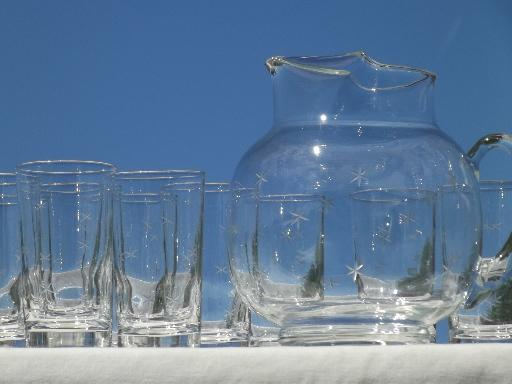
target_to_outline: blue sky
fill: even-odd
[[[379,61],[424,67],[438,73],[436,100],[439,125],[465,149],[486,131],[512,130],[512,3],[505,1],[385,1],[267,1],[249,2],[227,1],[17,1],[5,0],[0,5],[0,121],[3,143],[0,159],[2,169],[9,170],[23,160],[58,158],[98,159],[113,162],[123,169],[148,168],[199,168],[207,171],[211,179],[228,179],[243,151],[270,128],[272,118],[271,81],[262,64],[271,55],[313,55],[334,54],[363,49]],[[506,172],[507,163],[493,159],[488,160],[497,175]]]

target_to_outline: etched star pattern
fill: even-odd
[[[39,210],[46,207],[47,205],[47,203],[45,201],[41,200],[37,202],[35,206],[36,209]]]
[[[329,279],[329,283],[328,281],[330,288],[334,288],[338,283],[337,283],[336,279],[335,279],[331,277]]]
[[[348,275],[352,275],[353,280],[355,283],[357,279],[361,273],[360,274],[360,270],[363,268],[363,264],[359,264],[355,263],[353,267],[346,266],[346,268],[350,271],[346,274]]]
[[[78,241],[78,247],[80,250],[87,251],[88,247],[89,247],[86,241]]]
[[[214,268],[216,268],[216,273],[219,274],[227,274],[227,266],[220,266],[218,265]]]
[[[42,253],[41,255],[40,253],[40,258],[41,262],[50,262],[50,255],[46,253]]]
[[[136,257],[137,250],[126,250],[121,254],[124,259],[124,260],[134,258]]]
[[[375,170],[379,171],[383,171],[386,167],[386,160],[382,159],[377,162],[375,166]]]
[[[399,224],[403,224],[416,223],[416,222],[411,214],[399,213]]]
[[[295,226],[297,230],[301,230],[300,229],[301,222],[303,222],[309,221],[309,218],[301,214],[294,212],[289,212],[292,217],[293,217],[289,222],[289,223],[291,226]]]
[[[92,217],[91,213],[85,212],[84,212],[80,215],[79,220],[80,224],[81,223],[89,221],[93,218]]]
[[[502,226],[502,223],[487,223],[484,225],[484,229],[488,230],[493,231],[499,230]]]
[[[257,172],[256,174],[257,182],[256,180],[256,185],[258,189],[260,188],[262,184],[268,182],[268,180],[263,173],[259,172]]]
[[[376,237],[380,239],[389,243],[391,242],[391,230],[389,226],[390,225],[382,225],[377,228],[377,232],[375,234]]]
[[[364,175],[366,175],[366,169],[360,167],[356,170],[351,172],[353,177],[350,182],[351,183],[357,183],[358,188],[362,186],[360,185],[367,185],[368,183],[368,178]]]

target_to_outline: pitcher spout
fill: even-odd
[[[294,57],[275,56],[268,59],[265,63],[267,69],[274,79],[275,120],[282,124],[291,118],[312,122],[322,116],[321,122],[325,124],[329,118],[331,123],[350,120],[363,121],[392,121],[434,123],[432,96],[432,90],[436,77],[434,73],[421,69],[402,65],[382,64],[361,51],[341,55],[331,56]]]

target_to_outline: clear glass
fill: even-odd
[[[115,213],[114,237],[115,241],[115,255],[118,347],[168,347],[197,346],[199,341],[203,202],[204,190],[204,174],[199,171],[171,171],[144,171],[120,172],[115,175],[114,209]]]
[[[482,255],[478,264],[478,277],[465,305],[450,317],[450,340],[455,343],[474,342],[512,342],[512,277],[509,265],[510,261],[512,225],[512,181],[492,181],[480,181],[480,195],[483,219],[483,236]]]
[[[296,327],[297,320],[290,324],[286,319],[302,317],[302,327],[317,327],[311,337],[295,338],[294,343],[311,343],[320,329],[325,336],[320,342],[330,337],[354,343],[381,342],[379,335],[367,335],[369,324],[379,325],[379,318],[368,319],[374,313],[358,295],[358,289],[345,267],[353,265],[353,248],[351,194],[364,189],[417,189],[435,191],[445,185],[477,186],[473,164],[460,148],[437,127],[434,116],[433,93],[435,75],[425,70],[378,63],[360,51],[346,55],[330,57],[273,57],[266,63],[273,80],[274,112],[273,128],[247,151],[239,162],[232,180],[232,189],[255,188],[261,196],[297,193],[321,195],[325,197],[324,238],[324,277],[323,296],[317,302],[286,308],[287,315],[283,315],[280,305],[267,306],[268,319],[281,317],[284,336],[288,327]],[[245,251],[232,242],[230,256],[237,272],[255,282],[259,279],[244,263]],[[467,206],[462,214],[468,226],[480,228],[481,219],[478,206]],[[404,337],[398,328],[387,340],[398,343],[430,338],[422,333],[417,338]],[[453,311],[462,301],[462,296],[455,294],[443,298],[446,311]],[[254,293],[242,285],[237,287],[246,301],[253,306],[253,299],[267,292]],[[434,310],[423,319],[432,325],[448,313]],[[462,275],[457,284],[457,291],[466,291],[469,283]],[[476,262],[474,254],[464,254],[461,263],[472,265]],[[475,232],[466,241],[471,244],[480,241],[480,232]],[[241,228],[244,224],[235,217],[234,227]],[[471,192],[478,202],[478,190]],[[447,231],[454,232],[457,227],[450,227]]]
[[[107,163],[67,160],[27,162],[17,167],[18,193],[22,217],[23,264],[26,293],[24,297],[28,345],[53,347],[68,346],[110,346],[111,336],[112,271],[112,215],[111,190],[114,167]]]
[[[367,332],[378,338],[379,332],[383,342],[397,328],[406,336],[408,331],[412,330],[412,339],[423,329],[423,333],[428,334],[431,323],[429,317],[439,311],[446,311],[446,304],[435,290],[435,276],[434,272],[435,258],[435,208],[436,194],[430,191],[377,189],[360,191],[353,193],[352,222],[354,241],[354,263],[346,266],[347,274],[351,278],[358,291],[358,299],[366,303],[369,311],[368,319],[376,318],[380,319],[378,330],[372,323]]]
[[[229,183],[205,183],[203,258],[203,271],[201,317],[201,346],[247,346],[249,333],[249,311],[234,288],[230,280],[226,238],[225,234],[228,227],[229,211],[229,205],[231,194]]]
[[[21,275],[21,239],[20,232],[21,224],[16,191],[16,175],[11,173],[0,173],[0,236],[1,236],[0,247],[0,346],[24,346],[25,342],[24,321],[22,311],[22,297],[24,293]]]

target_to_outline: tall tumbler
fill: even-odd
[[[229,204],[231,196],[231,191],[228,183],[205,183],[204,229],[203,260],[202,304],[201,313],[201,346],[244,346],[248,345],[249,315],[248,310],[235,290],[230,279],[226,240],[228,227],[229,211]]]
[[[21,225],[16,190],[16,175],[11,173],[0,173],[0,346],[24,346],[25,340],[22,306],[21,308],[23,294],[21,274],[21,240],[20,231]]]
[[[450,317],[450,341],[454,343],[497,342],[512,342],[512,264],[510,258],[512,250],[512,181],[480,181],[480,196],[483,222],[482,235],[482,255],[478,259],[477,268],[477,277],[464,306]],[[467,200],[465,196],[460,194],[459,198],[455,201],[452,197],[445,206],[445,213],[446,219],[453,217],[458,205]],[[451,234],[447,234],[445,250],[446,254],[460,252]],[[462,235],[471,228],[462,225],[458,232]],[[473,251],[477,253],[478,247]]]
[[[29,346],[109,346],[111,341],[112,264],[113,254],[112,229],[112,204],[111,200],[113,165],[101,162],[66,160],[26,162],[17,167],[17,181],[22,221],[22,251],[23,273],[26,291],[24,295],[27,337]]]
[[[115,212],[115,263],[117,303],[118,346],[153,347],[197,346],[199,342],[200,319],[202,230],[204,187],[204,173],[199,171],[136,171],[116,173],[114,206]]]

